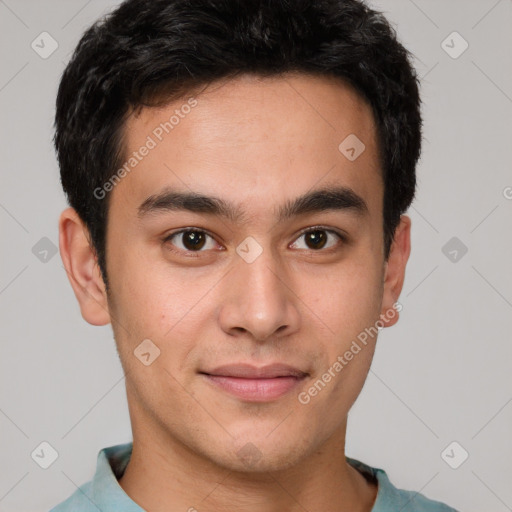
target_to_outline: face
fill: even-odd
[[[95,305],[77,292],[85,319],[96,324],[111,322],[125,376],[134,436],[185,447],[196,455],[230,469],[263,471],[290,467],[311,454],[328,441],[344,433],[347,414],[365,382],[375,347],[375,325],[392,325],[399,316],[392,307],[400,292],[409,248],[408,222],[404,216],[389,260],[385,262],[382,225],[383,185],[377,151],[376,129],[370,107],[349,87],[336,80],[298,75],[267,79],[247,76],[211,85],[192,99],[176,101],[163,108],[145,108],[128,120],[125,131],[126,160],[134,158],[111,190],[106,251],[110,291],[109,301],[100,282]],[[97,271],[90,280],[100,280]]]

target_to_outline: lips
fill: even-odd
[[[294,367],[283,364],[273,364],[261,367],[257,367],[247,364],[240,363],[242,364],[236,364],[220,366],[212,370],[201,372],[210,375],[214,376],[233,377],[251,379],[268,379],[280,377],[294,377],[301,378],[307,375],[306,373]]]
[[[209,384],[213,385],[214,389],[225,392],[244,401],[255,402],[266,402],[275,400],[287,394],[299,385],[301,381],[307,377],[307,373],[297,368],[283,364],[273,364],[261,367],[257,367],[246,364],[232,364],[218,367],[201,373]]]

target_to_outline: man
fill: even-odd
[[[71,206],[62,213],[59,224],[61,256],[85,320],[94,326],[111,323],[124,374],[134,442],[106,448],[99,453],[96,475],[53,511],[283,511],[451,511],[450,507],[414,492],[395,489],[384,471],[345,456],[346,416],[362,388],[372,361],[378,330],[397,323],[406,264],[410,251],[410,219],[404,215],[415,194],[415,167],[420,154],[421,122],[418,83],[407,54],[383,16],[355,0],[258,0],[130,0],[85,33],[63,75],[57,101],[55,140],[63,185]]]

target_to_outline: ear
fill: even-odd
[[[68,208],[61,213],[59,221],[59,247],[62,260],[70,282],[80,306],[82,316],[88,323],[98,326],[110,323],[106,290],[97,261],[96,255],[89,240],[89,233],[85,225],[73,208]]]
[[[400,222],[396,229],[389,256],[385,266],[383,289],[383,297],[380,318],[384,327],[389,327],[395,324],[398,320],[401,307],[397,306],[393,307],[397,302],[403,286],[405,275],[406,264],[410,255],[411,245],[410,238],[411,220],[407,215],[402,215]]]

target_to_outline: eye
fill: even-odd
[[[297,240],[303,237],[306,245],[306,247],[297,247],[297,242],[294,242],[290,247],[316,251],[327,248],[328,249],[335,247],[337,245],[335,241],[329,245],[328,244],[329,237],[338,239],[338,241],[344,242],[346,241],[344,236],[332,230],[326,229],[320,226],[316,227],[310,228],[302,233]]]
[[[203,252],[209,249],[214,249],[217,245],[214,238],[202,229],[196,228],[188,228],[172,233],[163,239],[164,243],[170,242],[176,249],[171,248],[172,251],[182,253],[196,253]],[[341,243],[346,242],[346,238],[341,234],[332,230],[324,228],[320,225],[303,231],[293,244],[289,247],[296,249],[301,249],[317,251],[324,249],[332,249]],[[301,247],[297,240],[303,238],[306,245]]]
[[[215,248],[216,244],[213,238],[203,230],[193,228],[189,228],[173,233],[165,238],[164,238],[163,242],[170,242],[181,251],[186,252],[203,252],[202,249],[210,249]],[[177,242],[171,242],[176,238]],[[210,242],[208,246],[208,239],[210,239]]]

